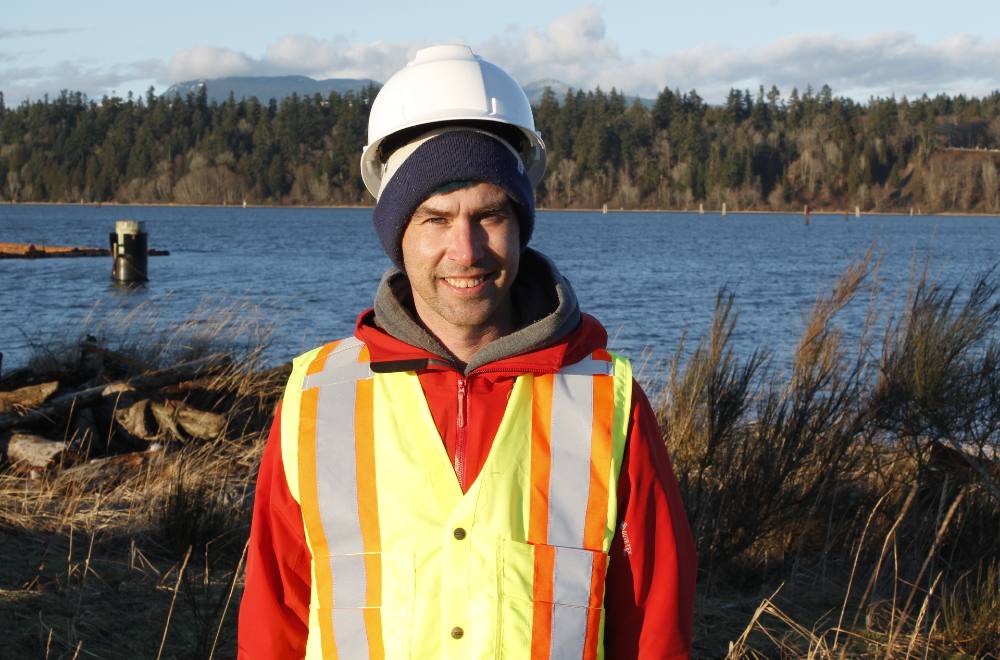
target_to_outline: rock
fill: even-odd
[[[6,412],[13,411],[19,408],[24,409],[36,408],[46,402],[55,392],[59,386],[58,380],[40,384],[27,386],[8,392],[0,392],[0,412]]]
[[[8,461],[13,464],[15,469],[40,470],[46,470],[60,462],[69,443],[53,441],[37,435],[20,432],[13,432],[3,444],[3,451]]]

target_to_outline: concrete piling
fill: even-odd
[[[148,255],[147,245],[148,237],[145,231],[144,222],[132,220],[117,220],[115,226],[115,231],[109,234],[111,253],[113,260],[112,278],[118,283],[129,284],[144,282],[148,280],[148,271],[147,267]]]

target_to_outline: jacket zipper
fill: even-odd
[[[455,470],[461,490],[465,493],[465,481],[467,441],[466,398],[466,378],[459,376],[458,381],[457,399],[458,407],[456,422],[457,428],[457,440],[455,454]]]
[[[457,414],[456,418],[457,436],[454,461],[454,468],[462,492],[466,492],[465,478],[466,474],[467,432],[468,421],[467,378],[460,375],[457,382]],[[510,368],[491,368],[487,367],[476,369],[474,373],[500,373],[510,371]],[[550,373],[548,369],[535,369],[527,368],[518,370],[524,373]]]

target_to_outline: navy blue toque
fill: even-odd
[[[415,149],[395,171],[381,191],[373,213],[374,226],[386,253],[398,268],[403,269],[401,242],[406,225],[419,205],[444,185],[455,182],[470,181],[491,183],[505,191],[513,204],[519,223],[519,239],[523,251],[532,235],[535,210],[533,188],[522,163],[510,147],[499,138],[478,130],[456,130],[452,129],[432,137]]]

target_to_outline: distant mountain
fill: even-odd
[[[563,99],[567,92],[572,90],[571,86],[559,80],[549,78],[536,81],[526,84],[523,88],[532,105],[538,105],[541,101],[545,88],[551,88],[560,103]]]
[[[331,79],[317,80],[304,76],[279,76],[231,77],[185,81],[170,86],[164,93],[164,97],[179,96],[184,99],[189,93],[197,94],[201,86],[205,86],[209,100],[220,102],[226,101],[231,91],[236,99],[256,97],[264,104],[273,98],[279,101],[293,94],[301,96],[311,96],[317,93],[325,97],[332,92],[343,94],[349,91],[357,92],[371,84],[379,86],[378,82],[368,79]]]
[[[541,101],[545,88],[551,88],[558,102],[562,102],[565,96],[568,91],[576,91],[576,89],[561,81],[549,78],[529,83],[522,86],[532,105],[538,105]],[[646,98],[626,95],[626,102],[629,106],[638,98],[641,104],[647,108],[651,108],[655,105],[655,100]],[[606,89],[605,92],[611,91]]]
[[[209,99],[220,103],[226,100],[231,92],[237,100],[254,97],[264,103],[273,98],[279,101],[291,95],[310,96],[317,93],[325,97],[332,92],[343,94],[349,91],[357,92],[369,85],[381,86],[379,82],[369,79],[331,79],[317,80],[301,75],[279,76],[228,77],[215,79],[203,79],[180,82],[170,86],[164,93],[164,97],[178,96],[184,98],[190,93],[197,94],[200,87],[204,85]],[[560,104],[568,91],[576,91],[569,84],[550,78],[532,82],[522,87],[533,105],[540,104],[545,88],[551,88]],[[656,101],[639,97],[640,103],[651,109]],[[626,103],[630,104],[638,97],[626,96]]]

